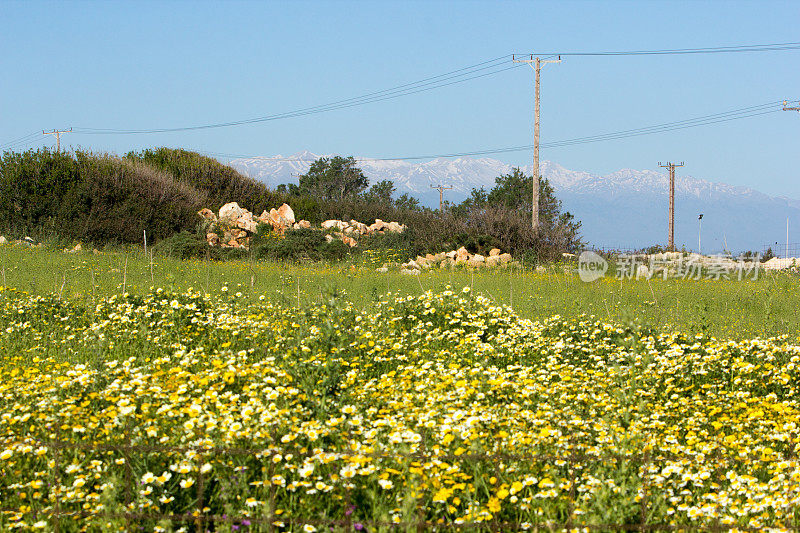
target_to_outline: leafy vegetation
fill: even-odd
[[[117,295],[88,306],[80,299],[28,295],[9,288],[0,293],[0,501],[0,527],[67,531],[125,529],[128,515],[145,530],[314,531],[347,524],[354,530],[403,528],[540,529],[585,528],[638,529],[797,528],[793,499],[799,491],[800,467],[795,456],[800,346],[786,339],[721,342],[704,335],[671,334],[584,317],[530,322],[467,287],[383,298],[360,309],[323,290],[308,307],[248,297],[236,286],[223,285],[213,296],[161,288],[138,294]]]
[[[43,149],[23,153],[5,152],[0,159],[0,231],[17,236],[30,235],[40,238],[78,239],[103,243],[124,242],[141,242],[145,229],[155,241],[195,225],[196,212],[204,198],[195,188],[175,181],[171,175],[139,162],[107,155],[96,155],[81,151],[71,154]]]
[[[380,181],[367,190],[367,178],[356,165],[353,157],[316,160],[299,185],[275,191],[208,157],[180,149],[158,148],[129,153],[123,158],[78,151],[73,154],[43,150],[20,153],[6,152],[0,161],[0,231],[15,236],[31,235],[40,239],[80,240],[97,244],[141,242],[145,229],[151,242],[169,239],[160,249],[176,257],[229,257],[237,254],[204,250],[204,235],[194,232],[200,207],[218,208],[231,200],[256,213],[288,202],[298,218],[317,224],[330,219],[356,220],[370,223],[376,219],[397,221],[411,228],[391,246],[409,251],[409,256],[450,250],[464,245],[472,252],[485,253],[494,246],[523,259],[530,265],[558,259],[562,251],[575,249],[579,244],[578,225],[561,207],[546,181],[542,182],[541,232],[533,233],[529,221],[530,204],[518,199],[529,196],[530,179],[519,172],[498,178],[496,187],[489,192],[475,190],[471,199],[442,213],[421,207],[416,199],[404,194],[394,198],[395,189],[390,181]],[[256,255],[260,258],[287,259],[330,259],[348,254],[338,245],[314,244],[307,238],[294,238],[283,244],[268,243]],[[382,240],[362,243],[365,249],[376,249]],[[313,246],[307,250],[288,250],[292,246]]]
[[[195,189],[202,196],[201,205],[216,211],[227,202],[235,201],[252,210],[267,209],[283,203],[284,196],[268,189],[262,183],[241,174],[231,167],[222,164],[216,160],[187,150],[166,148],[162,147],[127,153],[125,159],[138,162],[155,168],[169,174],[178,182]]]
[[[760,273],[757,280],[700,280],[652,278],[648,280],[615,279],[613,274],[593,283],[583,283],[569,264],[554,266],[539,272],[516,268],[498,271],[440,270],[425,272],[419,277],[399,274],[395,269],[383,274],[374,270],[385,262],[405,262],[409,256],[398,235],[382,235],[379,242],[342,262],[279,261],[257,260],[251,252],[227,251],[228,257],[214,257],[214,250],[193,260],[179,260],[180,253],[143,253],[141,247],[126,249],[114,247],[71,254],[44,248],[20,246],[0,246],[0,282],[39,296],[54,292],[66,298],[78,298],[91,308],[101,299],[125,292],[141,294],[156,286],[183,292],[191,288],[215,295],[225,285],[254,303],[262,295],[276,303],[306,306],[318,303],[324,290],[335,291],[359,309],[390,293],[414,297],[424,290],[444,291],[446,286],[471,286],[474,293],[510,307],[521,317],[542,321],[554,315],[573,318],[591,314],[615,323],[635,323],[671,332],[705,333],[723,339],[743,339],[800,333],[800,314],[796,313],[797,274]]]
[[[477,224],[484,228],[484,234],[495,235],[501,233],[500,227],[508,227],[511,235],[506,237],[508,247],[518,250],[525,250],[536,254],[543,260],[553,260],[558,252],[565,251],[573,252],[581,246],[579,231],[581,223],[575,220],[573,215],[568,212],[563,212],[561,202],[555,195],[553,188],[545,178],[539,177],[539,229],[537,234],[530,230],[530,222],[532,211],[533,178],[524,174],[519,168],[514,168],[511,174],[502,175],[496,178],[494,187],[488,193],[484,188],[473,189],[469,198],[452,208],[454,215],[475,219]]]

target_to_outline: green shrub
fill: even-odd
[[[212,247],[208,245],[204,237],[195,233],[184,231],[167,238],[160,241],[153,247],[155,253],[173,258],[182,259],[192,259],[190,258],[217,260],[217,261],[243,259],[247,258],[250,254],[247,250],[239,248],[232,248]]]
[[[258,215],[263,210],[278,206],[286,201],[287,196],[268,189],[266,185],[241,174],[231,167],[223,164],[216,160],[191,151],[161,147],[126,154],[125,159],[145,164],[170,174],[179,182],[192,187],[203,194],[203,206],[215,211],[226,203],[234,201]]]
[[[327,243],[324,232],[311,229],[286,230],[284,238],[280,239],[267,239],[254,247],[254,256],[259,259],[265,259],[291,261],[337,261],[342,259],[350,253],[350,247],[337,239]]]
[[[193,227],[203,198],[194,188],[176,182],[171,175],[142,164],[108,155],[96,155],[81,150],[74,153],[54,152],[45,148],[22,153],[6,152],[0,158],[0,230],[18,236],[26,234],[41,238],[56,235],[62,238],[105,243],[141,243],[145,229],[152,242]]]

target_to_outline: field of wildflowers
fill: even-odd
[[[800,465],[798,459],[800,348],[793,337],[724,341],[706,335],[673,333],[585,317],[528,320],[467,286],[405,295],[384,295],[361,307],[322,290],[313,305],[297,306],[226,285],[212,296],[196,290],[165,288],[100,298],[35,295],[5,287],[0,294],[0,529],[118,532],[132,525],[146,531],[290,531],[446,529],[511,530],[581,528],[603,529],[798,528]]]

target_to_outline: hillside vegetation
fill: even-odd
[[[204,195],[195,188],[176,181],[171,174],[142,163],[109,155],[77,151],[72,154],[41,149],[23,153],[5,152],[0,160],[0,231],[15,236],[30,235],[37,238],[77,239],[99,243],[120,242],[141,242],[144,229],[155,239],[165,238],[194,224],[195,212],[204,200]]]
[[[382,181],[366,191],[363,186],[353,193],[335,197],[315,195],[301,188],[274,190],[211,158],[183,149],[157,148],[128,153],[123,157],[78,150],[72,153],[42,149],[21,153],[5,152],[0,159],[0,232],[11,237],[31,236],[40,240],[79,240],[97,245],[140,243],[145,229],[151,242],[179,236],[193,250],[203,250],[204,236],[197,232],[199,208],[208,207],[216,212],[223,204],[233,201],[255,213],[289,203],[298,217],[316,225],[330,219],[373,221],[377,219],[397,221],[410,227],[402,237],[369,243],[352,253],[375,246],[398,249],[409,255],[440,252],[464,246],[472,252],[483,253],[494,247],[537,262],[558,257],[561,251],[574,249],[578,243],[577,224],[560,212],[560,205],[553,195],[544,197],[542,230],[538,236],[531,231],[529,206],[492,202],[492,193],[476,196],[470,204],[441,212],[420,207],[416,200],[406,196],[392,198],[393,185]],[[500,177],[496,189],[506,191],[509,181]],[[525,187],[525,176],[519,175],[515,187]]]

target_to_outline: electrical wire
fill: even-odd
[[[769,114],[783,110],[777,106],[784,101],[781,100],[688,119],[658,124],[640,128],[624,130],[591,136],[578,137],[540,144],[540,148],[553,148],[642,136],[714,124]],[[357,161],[378,161],[413,160],[462,157],[533,150],[533,145],[522,145],[518,146],[450,153],[380,158],[356,158]],[[216,157],[258,159],[274,161],[297,162],[313,162],[313,160],[294,158],[275,158],[267,156],[256,156],[204,151],[202,153]]]
[[[505,55],[427,78],[350,98],[282,113],[240,120],[183,127],[143,129],[126,129],[75,127],[74,133],[110,135],[147,134],[201,130],[259,123],[303,116],[368,104],[410,95],[500,73],[524,65],[520,63],[507,67],[500,68],[510,55]],[[584,52],[554,52],[530,54],[549,57],[562,56],[617,56],[734,53],[796,50],[800,49],[800,42],[675,49]],[[594,142],[633,132],[617,132],[600,136],[593,140],[586,138],[561,141],[551,146],[563,146],[580,142]],[[29,145],[29,140],[39,134],[36,132],[0,145],[0,149],[8,149],[22,144]],[[480,151],[474,153],[499,153],[494,151]],[[638,134],[650,134],[644,131]]]
[[[42,135],[37,131],[14,140],[6,142],[7,143],[0,144],[0,149],[9,149],[15,145],[22,144],[36,137]]]
[[[721,47],[691,48],[679,49],[644,50],[616,51],[545,52],[538,52],[531,54],[514,54],[522,56],[526,55],[537,56],[625,56],[652,55],[673,55],[696,54],[727,53],[762,52],[773,51],[796,50],[800,49],[800,42],[729,46]]]
[[[94,134],[147,134],[199,130],[251,124],[309,115],[367,104],[414,94],[500,73],[521,66],[517,64],[506,66],[499,62],[507,59],[511,56],[502,56],[497,58],[443,74],[360,96],[316,106],[283,113],[234,121],[185,127],[146,129],[109,129],[78,127],[74,128],[75,133]]]

